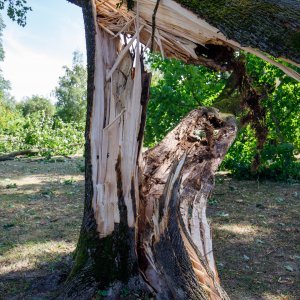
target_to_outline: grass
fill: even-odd
[[[299,269],[300,237],[300,221],[299,216],[300,206],[299,183],[291,184],[267,181],[259,183],[255,181],[240,181],[234,180],[227,176],[223,175],[217,177],[216,187],[209,206],[208,213],[212,221],[214,247],[214,251],[222,283],[232,299],[252,299],[278,300],[297,299],[300,294]]]
[[[58,158],[49,162],[39,159],[26,159],[18,161],[0,162],[0,299],[51,299],[51,293],[66,276],[70,270],[72,255],[77,242],[83,210],[84,181],[82,169],[83,162],[82,158],[66,159]],[[216,188],[209,202],[208,214],[211,220],[214,239],[214,251],[221,281],[232,300],[296,300],[300,294],[299,271],[300,256],[299,217],[300,200],[299,183],[290,184],[274,182],[238,181],[223,174],[216,177]]]
[[[69,160],[61,160],[49,162],[42,160],[26,160],[2,162],[0,169],[0,226],[1,230],[0,243],[0,294],[5,299],[27,299],[37,295],[42,299],[50,297],[47,293],[55,289],[60,279],[68,273],[72,259],[71,255],[75,248],[78,237],[83,209],[83,173],[79,171],[78,165],[83,159],[77,158]]]

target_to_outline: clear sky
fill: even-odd
[[[24,97],[35,94],[49,97],[57,84],[59,76],[63,74],[62,65],[71,65],[72,61],[72,53],[76,50],[83,52],[85,58],[85,45],[84,28],[82,16],[80,8],[63,0],[28,0],[27,3],[32,7],[33,11],[28,13],[27,20],[27,24],[24,28],[11,21],[6,15],[5,11],[1,11],[6,27],[3,33],[3,43],[5,54],[5,59],[3,63],[0,63],[0,67],[3,71],[4,78],[10,81],[12,89],[11,94],[19,101]]]

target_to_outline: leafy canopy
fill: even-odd
[[[245,124],[240,130],[237,138],[224,160],[222,167],[232,172],[239,177],[259,176],[277,179],[300,178],[300,164],[296,161],[295,156],[300,150],[300,120],[298,116],[300,107],[300,84],[287,76],[276,67],[252,55],[246,55],[247,71],[256,90],[268,91],[260,101],[266,112],[266,117],[260,121],[268,128],[267,138],[263,149],[259,149],[256,135],[252,125]],[[145,138],[145,147],[152,147],[162,139],[170,130],[174,128],[189,111],[200,106],[214,106],[219,101],[218,97],[223,89],[230,74],[220,74],[203,67],[198,67],[184,64],[176,60],[164,60],[159,56],[155,55],[150,58],[149,62],[154,73],[154,79],[151,89],[151,97],[148,110]],[[254,174],[252,170],[253,160],[258,154],[260,158],[260,165]],[[247,113],[247,109],[241,107],[238,119]]]
[[[149,103],[145,136],[145,146],[152,147],[164,137],[169,131],[173,129],[186,114],[192,110],[200,106],[211,106],[214,100],[223,89],[228,74],[215,73],[206,68],[192,65],[187,65],[178,60],[164,60],[158,55],[151,55],[148,62],[151,66],[153,72],[153,76],[151,90],[151,98]]]
[[[54,115],[55,111],[55,107],[51,102],[51,100],[41,96],[35,95],[32,96],[27,98],[17,105],[17,106],[21,111],[24,117],[25,117],[34,113],[43,111],[47,117],[51,117]]]
[[[27,1],[25,0],[0,0],[0,10],[7,9],[7,14],[12,20],[17,22],[19,25],[24,27],[26,24],[26,16],[28,12],[32,10],[30,6],[27,5]]]
[[[64,66],[64,75],[59,78],[58,86],[56,88],[54,93],[57,99],[57,114],[63,121],[68,122],[74,121],[75,122],[82,122],[85,120],[87,92],[86,93],[87,85],[87,72],[86,68],[83,64],[83,56],[81,52],[75,51],[73,54],[73,63],[71,68]]]

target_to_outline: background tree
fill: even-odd
[[[12,20],[17,22],[20,26],[25,26],[26,24],[26,19],[28,11],[32,11],[31,10],[30,6],[27,5],[27,1],[25,0],[16,0],[18,1],[12,0],[0,0],[0,9],[2,10],[6,8],[7,12],[7,14]]]
[[[222,168],[230,171],[239,178],[260,177],[265,177],[279,180],[283,179],[287,180],[292,178],[296,179],[299,177],[300,165],[296,160],[295,155],[299,152],[300,126],[298,115],[300,102],[299,83],[285,75],[281,70],[253,55],[246,55],[246,61],[247,71],[256,89],[267,92],[261,101],[263,106],[266,110],[266,127],[268,131],[267,137],[262,149],[257,149],[257,138],[254,130],[249,123],[240,125],[239,133],[235,142],[224,159]],[[168,132],[175,127],[190,110],[202,106],[216,106],[220,93],[224,88],[230,74],[229,72],[225,73],[217,72],[202,66],[187,65],[180,61],[172,59],[164,59],[158,55],[152,55],[149,61],[155,75],[152,81],[151,91],[145,135],[145,145],[150,148],[163,139]],[[241,103],[236,103],[233,111],[239,120],[243,117],[244,111]],[[258,168],[254,173],[251,169],[255,156],[259,151],[261,158]],[[222,100],[221,110],[231,110],[225,105],[231,103],[231,99],[227,101]]]
[[[8,81],[3,77],[2,71],[0,68],[0,100],[1,98],[2,102],[6,102],[9,106],[9,102],[13,103],[14,101],[11,97],[9,93],[11,88],[10,86],[10,82]],[[2,39],[3,35],[3,31],[5,27],[1,14],[0,15],[0,60],[1,62],[4,61],[5,56],[5,52],[3,47],[3,43]]]
[[[72,122],[72,118],[67,122],[63,122],[58,116],[54,116],[55,112],[55,107],[50,100],[42,96],[34,95],[17,104],[14,99],[10,96],[10,84],[3,76],[0,69],[0,153],[22,152],[26,150],[29,153],[39,154],[49,158],[54,155],[67,155],[74,154],[82,150],[84,142],[84,126],[82,120],[78,123]],[[74,69],[69,69],[66,67],[67,73],[73,76],[69,83],[74,85],[71,93],[78,95],[74,91],[80,86],[83,95],[86,90],[84,75],[79,79],[75,77],[86,73],[85,69],[82,65],[82,57],[78,53],[74,55]],[[9,1],[10,6],[9,10],[12,17],[21,25],[25,24],[26,8],[25,10],[26,1]],[[4,53],[1,36],[5,26],[0,16],[0,61],[4,61]],[[78,112],[79,95],[74,104],[76,107],[71,110]],[[86,104],[82,103],[83,111],[79,113],[84,115],[85,105]],[[0,9],[3,8],[0,1]],[[14,5],[15,9],[12,11]],[[8,158],[15,158],[13,156]]]
[[[20,116],[19,112],[16,109],[16,103],[14,99],[10,95],[10,82],[3,77],[2,71],[0,68],[0,140],[5,143],[6,139],[4,136],[6,132],[15,129],[15,120],[19,118]],[[5,54],[2,41],[3,29],[6,27],[1,16],[0,14],[0,61],[4,61]]]
[[[72,121],[77,122],[84,122],[86,113],[86,97],[87,75],[86,67],[83,64],[83,54],[75,51],[73,54],[73,60],[72,67],[70,68],[66,66],[63,67],[65,74],[59,78],[58,85],[55,90],[55,95],[57,99],[56,108],[57,106],[57,114],[63,121],[68,122]]]
[[[17,105],[17,106],[22,112],[23,116],[27,116],[36,112],[44,112],[46,117],[51,117],[54,115],[55,111],[55,107],[51,102],[51,100],[41,96],[35,95],[33,95],[33,96],[25,98],[22,102]]]

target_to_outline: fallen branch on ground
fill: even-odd
[[[16,158],[14,157],[21,156],[35,154],[37,154],[41,151],[37,149],[29,149],[27,150],[16,151],[0,156],[0,161],[3,161],[12,160]]]

